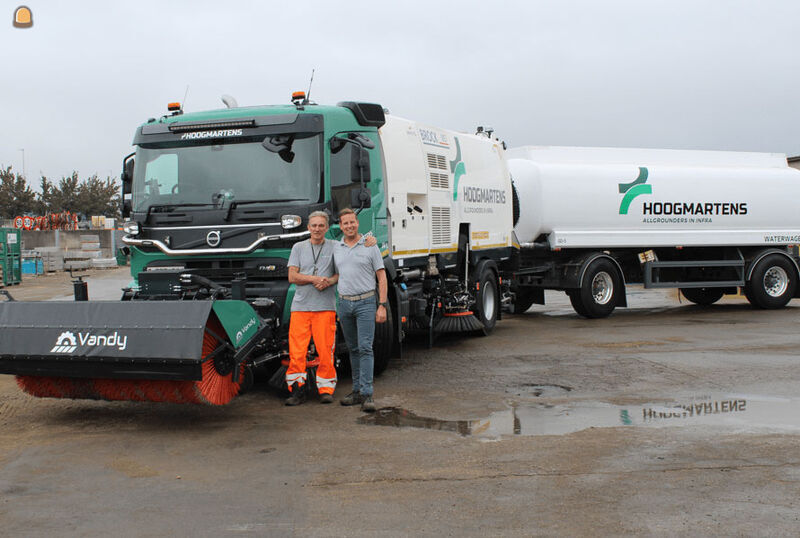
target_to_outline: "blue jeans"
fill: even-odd
[[[375,318],[377,306],[377,297],[373,296],[361,300],[353,301],[339,299],[337,311],[345,339],[348,346],[353,382],[353,392],[365,396],[373,396],[373,371],[374,365],[373,344],[375,329]]]

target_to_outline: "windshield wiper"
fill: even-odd
[[[148,219],[153,209],[172,209],[180,207],[205,207],[212,206],[216,207],[216,204],[210,203],[176,203],[174,204],[157,204],[148,206],[147,212],[145,217],[145,221]]]
[[[292,198],[290,199],[275,199],[253,200],[245,200],[239,201],[235,200],[230,203],[224,220],[228,221],[231,213],[234,208],[240,205],[250,204],[269,203],[287,202],[300,201],[305,201],[308,199],[302,198]]]

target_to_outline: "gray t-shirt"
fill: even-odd
[[[321,245],[314,245],[307,239],[293,245],[288,262],[288,266],[297,267],[300,274],[330,277],[337,273],[333,255],[335,241],[327,240]],[[335,286],[330,286],[322,291],[317,290],[311,283],[302,285],[295,285],[295,292],[290,311],[335,311],[336,303]]]
[[[335,243],[334,254],[335,263],[339,272],[338,291],[339,295],[358,295],[376,289],[376,279],[375,274],[377,270],[384,269],[383,261],[377,245],[370,247],[364,245],[365,238],[363,235],[360,240],[352,247],[347,246],[343,240]]]

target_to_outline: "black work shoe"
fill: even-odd
[[[363,400],[362,395],[359,393],[352,392],[340,400],[340,404],[344,406],[351,406],[360,404]]]
[[[297,384],[293,384],[292,394],[289,398],[285,400],[285,406],[296,406],[301,404],[305,402],[306,398],[306,393],[305,386],[298,386]]]
[[[362,396],[363,400],[362,399],[361,410],[365,412],[376,412],[376,406],[374,402],[373,398],[370,394],[369,396]]]
[[[329,404],[333,402],[333,398],[331,394],[324,393],[326,394],[320,394],[320,400],[319,400],[321,404]]]

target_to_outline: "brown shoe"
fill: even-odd
[[[305,385],[301,386],[294,384],[292,388],[292,394],[289,398],[285,400],[285,406],[296,406],[301,404],[305,402],[306,398],[306,389]]]
[[[319,400],[321,404],[329,404],[333,402],[333,398],[331,394],[330,394],[325,393],[320,395],[320,400]]]
[[[363,398],[361,406],[361,410],[365,412],[376,412],[376,406],[374,402],[373,398],[370,394],[369,396],[361,397]]]
[[[351,406],[360,404],[363,400],[362,395],[359,393],[352,392],[340,400],[340,404],[344,406]]]

